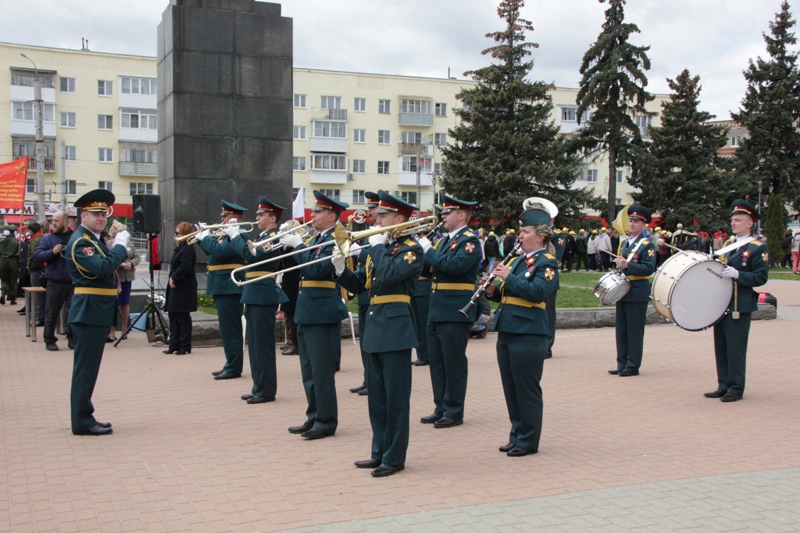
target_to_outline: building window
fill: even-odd
[[[37,193],[37,179],[35,178],[27,178],[26,181],[26,193]]]
[[[113,182],[109,181],[99,181],[98,184],[98,188],[106,190],[110,192],[113,192]]]
[[[637,115],[636,120],[637,126],[639,127],[640,131],[645,132],[650,126],[652,121],[652,117],[647,115]]]
[[[430,114],[431,102],[427,100],[405,100],[401,100],[401,112],[405,113],[424,114]]]
[[[390,114],[391,112],[391,100],[385,99],[380,99],[379,102],[378,109],[379,113],[384,114]]]
[[[580,122],[585,124],[585,123],[589,122],[592,116],[592,112],[588,110],[587,110],[582,113],[580,118]]]
[[[113,130],[113,115],[98,115],[98,129],[103,130]]]
[[[359,174],[363,174],[367,171],[365,170],[366,166],[366,160],[354,159],[353,162],[353,173]]]
[[[389,144],[390,142],[390,130],[379,130],[378,133],[378,143],[381,144]]]
[[[102,163],[113,163],[113,148],[98,148],[98,161]]]
[[[445,133],[435,133],[434,136],[434,144],[437,146],[446,146],[447,144],[447,134]]]
[[[620,198],[615,198],[615,205],[622,205],[622,199]]]
[[[356,97],[354,100],[354,111],[359,112],[366,112],[366,98],[362,98]]]
[[[352,201],[353,204],[364,204],[365,202],[365,191],[363,190],[353,190],[353,194]]]
[[[730,138],[730,146],[732,147],[736,147],[740,146],[741,142],[741,138],[738,136],[733,136],[731,137]]]
[[[62,154],[64,159],[68,161],[76,161],[76,147],[74,146],[65,146],[64,149],[65,149],[64,154]]]
[[[402,191],[400,194],[400,198],[405,201],[413,205],[417,205],[417,196],[416,192]]]
[[[98,80],[98,95],[103,96],[113,96],[113,82],[111,81]]]
[[[120,148],[120,161],[123,162],[148,163],[157,163],[157,149],[150,150],[136,149]]]
[[[304,94],[294,94],[294,108],[306,108],[306,95]]]
[[[341,109],[341,97],[337,96],[321,96],[321,108],[326,109]]]
[[[76,122],[76,114],[73,112],[60,112],[60,126],[63,128],[75,128]]]
[[[435,115],[438,116],[443,117],[447,116],[447,104],[445,103],[436,103],[435,106]]]
[[[378,168],[377,173],[380,174],[389,174],[390,172],[390,162],[388,161],[378,161]]]
[[[131,196],[138,194],[153,194],[153,183],[137,182],[131,182],[129,191]]]
[[[562,122],[576,122],[576,114],[577,108],[561,108],[561,118]]]
[[[444,164],[442,163],[434,163],[434,175],[438,176],[442,176],[444,173]]]
[[[402,131],[401,134],[401,142],[405,144],[422,144],[422,132],[418,132]]]
[[[587,172],[587,181],[593,183],[597,183],[598,181],[598,170],[596,169],[588,169]]]
[[[157,80],[146,78],[137,78],[121,77],[121,92],[128,94],[130,93],[135,94],[157,94]]]
[[[66,93],[75,94],[75,78],[67,77],[60,77],[60,93]]]
[[[306,158],[304,157],[295,156],[294,158],[293,156],[293,170],[296,171],[305,171],[306,169]]]
[[[417,162],[417,156],[402,156],[402,172],[416,172],[418,167]],[[431,158],[427,157],[423,157],[419,159],[421,163],[420,170],[423,173],[430,173],[432,166],[432,162]]]
[[[366,130],[364,129],[354,129],[354,143],[365,143],[366,141]]]
[[[340,198],[340,190],[336,189],[320,189],[320,192],[326,196],[330,197],[328,198],[334,199],[338,201]]]
[[[624,170],[617,170],[616,173],[616,182],[618,183],[622,183],[623,181],[624,174]]]
[[[312,169],[317,170],[347,170],[346,155],[322,154],[312,154]]]
[[[314,137],[333,138],[338,138],[347,139],[347,122],[330,121],[324,121],[319,120],[313,121],[314,131]]]
[[[66,180],[66,189],[65,193],[71,195],[75,195],[77,194],[76,189],[77,191],[77,181],[75,180]]]
[[[140,111],[123,111],[121,117],[121,123],[122,127],[157,130],[157,114]]]
[[[13,119],[17,120],[34,121],[35,117],[35,107],[33,102],[13,102]],[[43,122],[54,123],[54,113],[55,111],[54,104],[45,103],[43,106]]]
[[[293,128],[293,140],[306,140],[306,126],[302,126],[294,125]]]

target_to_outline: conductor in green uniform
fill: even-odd
[[[441,210],[444,230],[448,232],[432,249],[427,239],[422,239],[420,243],[425,251],[424,270],[433,278],[427,329],[429,362],[435,408],[433,414],[420,418],[422,424],[432,424],[437,428],[449,428],[463,424],[465,398],[468,375],[468,365],[466,349],[472,324],[477,320],[477,308],[473,307],[466,317],[458,313],[470,300],[474,292],[481,255],[480,241],[467,226],[475,202],[461,200],[442,194]]]
[[[349,205],[314,190],[316,202],[312,210],[313,227],[319,234],[302,244],[300,237],[292,234],[281,237],[280,243],[286,247],[304,251],[285,260],[303,264],[320,259],[327,259],[302,268],[295,315],[297,325],[299,354],[302,378],[307,400],[306,420],[303,424],[289,428],[290,433],[298,434],[310,440],[319,439],[334,435],[338,425],[338,408],[335,384],[335,374],[338,356],[337,351],[341,344],[338,326],[349,314],[333,279],[334,268],[330,258],[336,242],[333,233],[342,213]]]
[[[243,335],[241,318],[243,313],[242,288],[234,284],[230,276],[232,270],[244,266],[228,235],[214,239],[206,229],[196,236],[200,247],[208,256],[206,293],[212,295],[218,314],[219,326],[226,362],[222,370],[211,372],[215,380],[233,379],[241,377],[243,366]],[[230,224],[241,220],[246,208],[226,201],[222,201],[221,224]]]
[[[549,328],[546,309],[549,295],[556,290],[558,279],[558,263],[555,256],[547,252],[552,232],[550,225],[551,215],[547,210],[533,207],[521,213],[519,240],[523,254],[507,265],[499,263],[492,274],[504,281],[499,288],[492,284],[487,287],[486,294],[492,300],[501,303],[495,314],[494,330],[498,332],[497,358],[511,425],[508,443],[498,449],[509,456],[518,457],[537,453],[542,429],[543,403],[540,381],[547,352]]]
[[[66,255],[67,268],[74,286],[74,293],[68,317],[75,341],[73,370],[71,390],[71,426],[74,435],[104,435],[112,433],[111,423],[97,422],[93,415],[94,407],[91,400],[97,379],[109,328],[115,321],[118,290],[116,272],[121,263],[127,260],[126,242],[129,236],[127,231],[118,231],[110,251],[99,237],[106,226],[108,213],[116,198],[111,192],[103,189],[96,189],[85,194],[74,202],[80,213],[81,224],[75,231],[67,244]]]
[[[241,260],[247,264],[259,264],[259,266],[247,270],[244,277],[248,283],[243,286],[241,302],[245,306],[246,330],[250,365],[253,382],[251,393],[242,395],[249,405],[274,401],[277,389],[277,377],[275,347],[275,330],[276,314],[279,304],[287,302],[288,298],[277,285],[274,277],[265,277],[280,269],[280,251],[277,242],[270,242],[268,251],[259,246],[254,255],[251,251],[247,241],[235,226],[224,229],[232,245]],[[277,224],[285,208],[274,203],[261,196],[256,214],[256,222],[260,231],[257,242],[273,237],[278,233]]]
[[[409,236],[389,240],[384,232],[369,237],[369,254],[366,265],[353,272],[345,268],[345,258],[337,248],[333,253],[333,261],[338,283],[352,292],[369,291],[369,304],[363,347],[367,355],[367,384],[370,421],[373,433],[371,458],[354,463],[359,468],[371,468],[373,477],[386,477],[404,469],[409,438],[410,395],[411,391],[411,349],[417,345],[416,327],[410,305],[417,281],[423,266],[423,250],[417,241]],[[379,191],[379,204],[376,210],[376,226],[386,227],[408,221],[416,207],[383,191]]]
[[[656,251],[653,242],[643,236],[643,232],[652,219],[650,212],[644,207],[638,204],[632,204],[628,209],[630,237],[621,245],[620,257],[614,259],[615,264],[620,268],[630,282],[631,289],[616,305],[616,330],[617,368],[609,370],[610,374],[625,377],[639,375],[643,352],[643,344],[648,302],[650,298],[651,286],[649,278],[655,270],[655,261]]]
[[[735,200],[732,205],[731,227],[733,236],[723,245],[734,247],[719,258],[727,265],[722,272],[722,276],[734,279],[734,292],[727,312],[721,320],[715,324],[713,329],[718,386],[716,390],[705,394],[708,398],[719,398],[723,402],[734,402],[742,399],[745,387],[746,356],[752,313],[757,310],[758,296],[754,288],[765,284],[768,280],[769,268],[768,248],[764,243],[752,239],[751,234],[754,223],[759,217],[757,210],[745,200]]]

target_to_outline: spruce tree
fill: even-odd
[[[764,229],[764,233],[766,236],[770,259],[770,265],[782,262],[784,254],[782,247],[782,242],[785,235],[785,227],[784,206],[780,194],[772,194],[769,198]]]
[[[746,93],[738,113],[732,113],[733,119],[748,130],[749,136],[743,139],[741,145],[736,152],[737,170],[748,175],[751,181],[749,192],[753,192],[757,182],[761,180],[763,194],[777,193],[790,202],[796,209],[800,208],[800,133],[797,128],[800,121],[800,78],[797,65],[798,53],[789,49],[798,42],[792,30],[796,22],[791,17],[788,2],[784,1],[779,12],[770,24],[770,35],[763,34],[769,58],[752,60],[744,73],[747,83]]]
[[[680,222],[688,229],[697,221],[698,228],[712,232],[729,227],[729,207],[733,199],[730,192],[748,184],[729,171],[732,167],[730,159],[719,156],[717,151],[727,144],[727,128],[707,123],[715,116],[698,109],[701,88],[699,75],[692,77],[686,68],[674,80],[666,79],[672,92],[668,101],[662,102],[661,126],[650,128],[652,140],[646,153],[639,156],[639,171],[630,180],[630,184],[640,188],[641,192],[633,195],[635,199],[659,213],[663,226],[674,228]]]
[[[465,74],[478,82],[474,87],[462,90],[457,96],[463,107],[454,111],[461,122],[449,131],[450,144],[442,149],[445,171],[442,183],[446,192],[460,198],[479,202],[473,211],[478,218],[487,221],[490,217],[498,223],[515,219],[522,209],[522,201],[529,196],[543,196],[553,201],[560,209],[560,220],[578,216],[585,205],[594,205],[596,199],[586,190],[572,190],[571,186],[579,174],[579,160],[572,152],[568,139],[560,135],[551,118],[553,107],[548,92],[554,87],[542,81],[530,81],[526,79],[534,64],[527,58],[538,44],[526,42],[526,32],[533,31],[532,23],[519,17],[524,0],[502,0],[496,12],[505,23],[505,30],[486,34],[498,44],[483,51],[483,55],[489,55],[498,62]]]
[[[592,112],[591,117],[578,132],[584,149],[598,147],[607,152],[609,171],[606,217],[611,221],[616,215],[616,170],[627,165],[635,166],[635,152],[642,144],[641,132],[635,121],[635,115],[648,115],[644,105],[655,98],[645,90],[648,81],[644,72],[650,68],[650,61],[646,53],[649,47],[635,46],[628,42],[631,34],[641,32],[636,25],[624,22],[624,10],[625,0],[599,0],[610,4],[605,13],[606,19],[597,40],[584,55],[580,71],[582,78],[577,98],[579,122],[586,112]]]

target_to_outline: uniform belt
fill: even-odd
[[[400,294],[392,294],[386,295],[374,296],[370,298],[370,305],[378,305],[392,303],[403,303],[410,304],[412,298],[408,295]]]
[[[649,279],[650,276],[626,276],[629,281],[633,281],[640,280]]]
[[[103,296],[109,296],[118,297],[118,288],[105,288],[83,287],[75,287],[74,294],[81,294]]]
[[[336,289],[336,283],[332,281],[319,281],[309,280],[307,281],[305,280],[300,282],[300,288],[325,288]]]
[[[546,309],[546,302],[534,302],[518,297],[510,296],[501,298],[501,304],[515,305],[528,308],[532,308],[534,307],[542,309]]]
[[[211,272],[215,271],[224,270],[231,270],[245,266],[242,264],[216,264],[207,266],[207,271]]]
[[[245,278],[248,279],[256,278],[269,275],[274,274],[274,272],[268,271],[248,271],[246,274]]]
[[[425,281],[430,279],[430,278],[422,276],[421,276],[417,279],[420,281]]]
[[[475,288],[474,284],[468,283],[440,283],[432,282],[432,290],[454,290],[469,291],[473,291]]]

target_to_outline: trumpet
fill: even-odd
[[[185,241],[189,244],[195,244],[197,241],[196,236],[204,230],[208,230],[213,237],[220,237],[225,236],[224,229],[230,227],[240,227],[249,226],[248,232],[252,230],[255,226],[255,223],[247,222],[224,224],[207,225],[201,222],[197,224],[197,230],[189,234],[174,238],[175,244],[176,246]]]
[[[248,240],[247,245],[252,255],[257,255],[259,249],[263,249],[264,252],[268,252],[276,246],[273,243],[285,235],[293,233],[303,236],[307,235],[311,225],[313,221],[309,221],[309,222],[279,233],[271,237],[255,242]]]
[[[324,261],[330,261],[331,257],[327,256],[304,263],[301,263],[285,269],[242,281],[235,277],[237,273],[252,269],[271,262],[280,260],[309,251],[331,245],[336,245],[344,256],[348,256],[353,242],[381,233],[388,233],[390,239],[395,239],[416,234],[428,230],[437,224],[438,220],[437,216],[429,216],[420,219],[410,220],[402,223],[384,227],[377,227],[362,231],[354,232],[349,231],[340,223],[335,226],[333,232],[334,240],[320,243],[289,252],[280,256],[240,267],[231,271],[231,279],[235,285],[242,286],[269,278],[276,277],[281,274]]]

